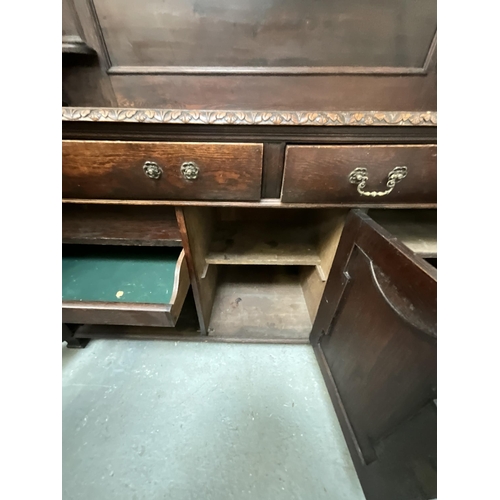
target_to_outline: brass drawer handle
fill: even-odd
[[[196,180],[199,172],[199,167],[193,162],[185,162],[181,165],[180,169],[182,174],[186,180]]]
[[[407,166],[397,166],[388,175],[387,187],[388,189],[384,191],[363,191],[368,180],[367,168],[357,168],[349,174],[349,182],[353,184],[357,184],[357,192],[363,196],[374,197],[379,197],[387,195],[393,190],[396,184],[406,177],[407,173]]]
[[[163,172],[161,168],[156,162],[150,161],[146,161],[143,166],[143,169],[146,175],[147,176],[152,179],[156,180],[160,178]]]

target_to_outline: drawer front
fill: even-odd
[[[63,198],[106,199],[129,199],[156,200],[169,199],[196,200],[260,200],[261,186],[263,145],[257,144],[188,143],[91,141],[63,141]]]
[[[367,204],[434,204],[437,200],[437,187],[436,166],[437,146],[426,145],[408,146],[401,146],[288,146],[286,151],[282,198],[282,202],[325,203],[346,203],[358,205]],[[388,184],[390,173],[396,181],[393,188]],[[356,182],[351,182],[350,176],[355,177]],[[395,169],[395,167],[406,167],[406,169]],[[363,193],[372,193],[372,197]]]

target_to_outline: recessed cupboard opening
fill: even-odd
[[[386,229],[392,236],[412,250],[416,254],[437,268],[437,209],[374,209],[368,211],[368,215],[376,222]]]
[[[209,335],[217,337],[279,339],[308,339],[312,325],[301,278],[303,269],[299,266],[242,266],[220,266],[214,297],[209,329]]]
[[[288,340],[307,341],[316,315],[339,240],[347,210],[331,209],[264,209],[185,207],[182,211],[200,293],[203,313],[209,336],[242,339]]]
[[[344,209],[295,209],[184,207],[178,211],[181,224],[185,225],[186,240],[184,244],[189,245],[199,296],[199,307],[208,336],[246,340],[274,340],[307,341],[320,304],[335,256],[348,211]],[[437,267],[436,210],[388,210],[370,210],[368,214],[391,234],[390,238],[407,246],[421,258],[430,260]]]

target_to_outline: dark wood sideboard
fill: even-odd
[[[204,0],[159,1],[63,0],[62,214],[63,266],[62,338],[72,347],[83,347],[92,338],[156,338],[198,341],[312,343],[367,500],[429,500],[436,497],[436,345],[437,227],[436,2],[403,0],[235,1],[230,5]]]

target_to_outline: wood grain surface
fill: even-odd
[[[192,200],[260,200],[263,146],[259,144],[189,143],[106,141],[63,141],[63,198],[141,199],[146,200],[179,199]],[[199,169],[198,177],[193,180],[186,180],[181,172],[181,165],[186,162],[195,162]],[[156,162],[163,171],[159,179],[151,179],[144,173],[143,166],[146,161]]]
[[[282,198],[282,202],[309,203],[355,203],[359,205],[368,205],[377,203],[383,205],[400,204],[437,203],[437,147],[430,145],[413,145],[385,146],[361,145],[359,146],[287,146],[286,151]],[[368,181],[364,191],[386,191],[388,174],[397,166],[406,166],[408,171],[407,176],[396,185],[392,192],[382,197],[373,198],[359,194],[356,185],[349,182],[349,175],[355,168],[367,168]]]

